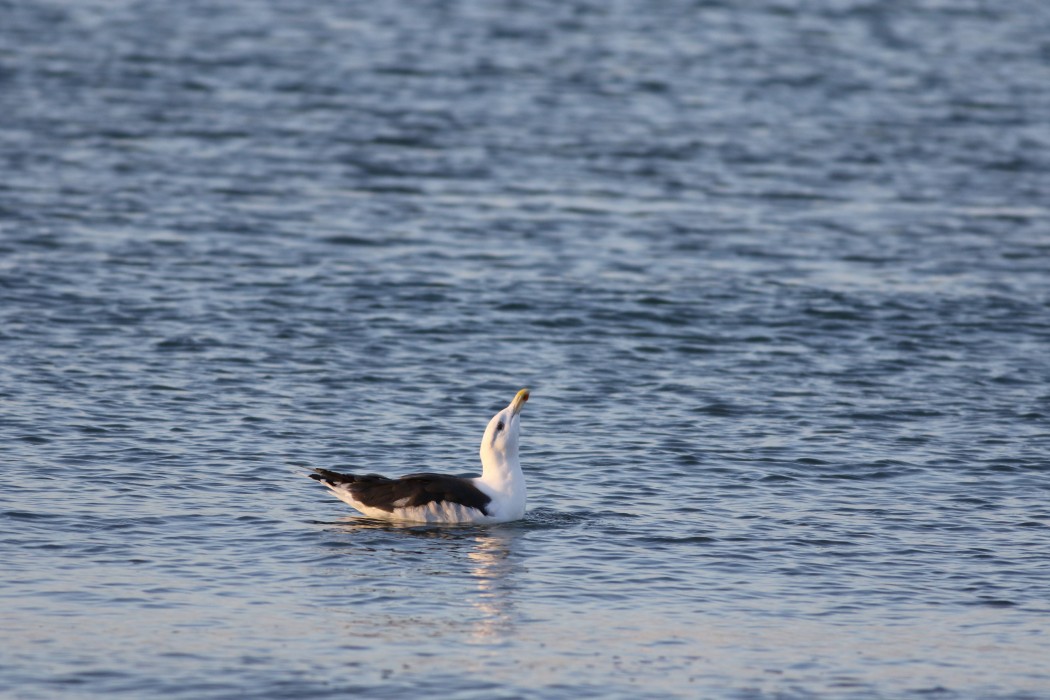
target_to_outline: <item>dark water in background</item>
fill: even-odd
[[[1050,4],[1037,0],[1007,2],[483,2],[0,2],[0,694],[11,697],[435,697],[1050,698]],[[492,528],[395,528],[364,521],[296,472],[297,465],[470,472],[487,418],[527,384],[523,445],[531,508],[525,522]]]

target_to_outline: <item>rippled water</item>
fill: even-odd
[[[11,697],[434,697],[1033,698],[1050,696],[1050,7],[1042,1],[615,2],[211,3],[80,2],[0,3],[0,692]],[[301,474],[309,465],[400,474],[425,469],[470,474],[485,422],[523,386],[532,387],[521,446],[531,505],[524,522],[488,528],[393,527],[361,519]]]

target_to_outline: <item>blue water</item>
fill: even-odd
[[[39,1],[0,4],[0,695],[15,698],[411,698],[1050,698],[1050,6],[1041,0],[941,2],[495,1],[172,3]],[[522,459],[530,490],[526,520],[496,527],[396,527],[361,519],[301,473],[310,468],[477,473],[477,446],[489,417],[526,385],[533,395],[523,414]]]

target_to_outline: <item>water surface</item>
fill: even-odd
[[[253,3],[240,7],[93,0],[0,4],[0,616],[0,693],[13,697],[419,697],[1036,698],[1050,695],[1050,274],[1050,12],[1044,2],[636,2]],[[471,474],[486,421],[524,385],[532,389],[521,442],[531,508],[524,522],[486,528],[394,527],[362,520],[300,473],[312,466],[399,474],[422,469]]]

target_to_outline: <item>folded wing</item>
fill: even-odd
[[[345,474],[323,469],[315,469],[311,477],[329,486],[341,486],[347,488],[356,500],[366,506],[390,512],[396,509],[424,506],[434,502],[453,503],[478,510],[483,514],[488,515],[486,508],[492,499],[475,486],[472,480],[463,478],[431,473],[416,473],[393,479],[374,474],[361,475]]]

